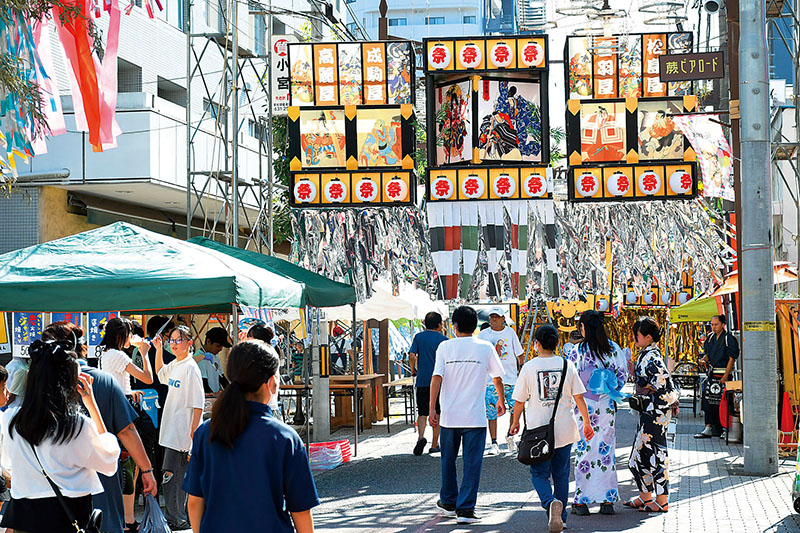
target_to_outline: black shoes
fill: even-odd
[[[580,516],[589,516],[590,512],[587,504],[576,504],[572,506],[571,513]]]
[[[456,517],[456,505],[449,505],[445,504],[440,500],[438,500],[436,505],[441,511],[444,516],[451,517]]]
[[[417,441],[417,443],[413,450],[413,454],[416,456],[421,456],[424,450],[425,445],[427,444],[427,439],[423,437]]]
[[[474,509],[469,510],[457,512],[457,524],[471,524],[476,523],[480,521],[480,517],[475,514]]]
[[[614,515],[615,513],[614,507],[612,503],[603,503],[600,507],[600,514],[607,515]]]

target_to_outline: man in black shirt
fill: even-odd
[[[700,360],[709,364],[709,375],[704,387],[702,405],[704,413],[706,426],[703,431],[695,435],[695,438],[709,438],[715,436],[721,437],[723,430],[719,417],[719,408],[723,387],[729,379],[735,362],[739,355],[739,348],[737,339],[726,329],[726,315],[717,315],[711,319],[712,334],[707,337],[704,346],[705,356]]]

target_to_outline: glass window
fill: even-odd
[[[407,24],[407,19],[405,18],[392,18],[388,19],[388,25],[391,26],[406,26]]]
[[[472,15],[470,16],[463,16],[463,23],[466,24],[475,24],[476,22],[476,16]]]
[[[445,23],[445,18],[443,17],[426,17],[425,20],[426,25],[444,25]]]

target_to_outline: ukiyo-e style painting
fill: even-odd
[[[359,109],[357,116],[358,161],[359,167],[373,167],[396,166],[402,164],[402,151],[401,118],[399,108],[389,109]]]
[[[314,101],[313,75],[312,60],[312,49],[311,45],[300,46],[292,47],[291,70],[290,74],[292,82],[291,89],[292,105],[297,106],[308,105]]]
[[[589,38],[570,38],[568,41],[569,71],[569,98],[591,98],[593,93],[592,86],[592,56],[588,49],[589,43]]]
[[[341,105],[362,105],[362,74],[361,45],[358,43],[340,43],[338,47],[340,98]]]
[[[346,167],[345,118],[342,110],[302,110],[300,114],[300,131],[303,168]]]
[[[600,103],[586,103],[581,105],[580,117],[581,137],[581,157],[583,162],[611,162],[624,161],[625,155],[626,127],[625,129],[626,111],[624,102],[604,102]]]
[[[436,164],[456,163],[470,160],[472,156],[472,115],[471,84],[469,80],[459,83],[439,87],[435,90],[436,96]]]
[[[687,53],[692,51],[692,33],[676,33],[668,35],[668,50],[670,54],[681,53]],[[668,82],[668,94],[671,96],[683,96],[692,94],[692,81]]]
[[[542,157],[542,131],[540,101],[540,87],[538,83],[520,82],[509,80],[481,80],[478,95],[478,116],[480,120],[478,141],[479,157],[483,160],[523,161],[540,162]]]
[[[637,35],[619,36],[620,43],[619,66],[619,98],[632,97],[641,97],[642,71],[642,61],[641,38]]]
[[[640,101],[638,111],[638,132],[639,158],[643,160],[683,159],[684,151],[684,137],[672,119],[672,114],[680,114],[682,110],[682,101]]]
[[[411,48],[409,43],[404,42],[402,43],[392,43],[387,45],[387,76],[389,103],[393,105],[408,104],[412,103],[411,56]]]

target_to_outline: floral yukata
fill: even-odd
[[[644,412],[640,413],[640,420],[629,462],[629,466],[640,492],[650,492],[656,496],[668,494],[669,483],[666,433],[671,419],[671,407],[678,399],[678,392],[667,369],[659,348],[654,344],[641,351],[636,363],[635,376],[637,394],[648,395],[650,399]],[[644,390],[647,386],[651,387],[654,391]]]
[[[590,423],[595,433],[591,440],[586,441],[582,431],[580,440],[574,448],[576,457],[575,470],[576,487],[573,504],[613,503],[619,499],[615,454],[615,409],[614,400],[605,394],[599,395],[591,393],[588,386],[590,378],[595,370],[607,369],[616,374],[620,388],[626,382],[629,374],[626,357],[617,344],[612,342],[610,354],[599,356],[590,351],[584,343],[576,344],[567,356],[575,365],[587,391],[584,396],[590,419]],[[583,427],[583,418],[575,407],[575,415],[579,427]]]

